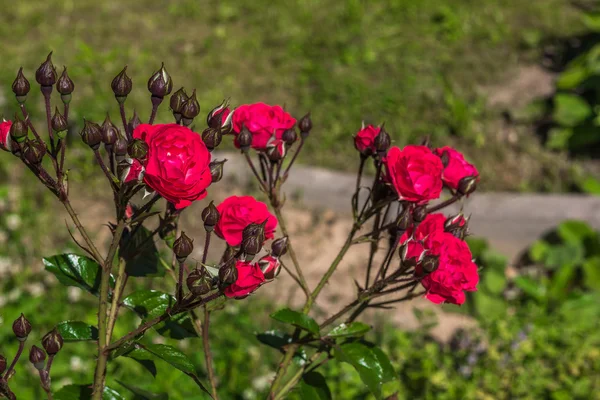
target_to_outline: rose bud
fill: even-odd
[[[414,208],[413,213],[413,218],[415,222],[419,223],[423,221],[424,221],[428,214],[427,210],[425,206],[418,206]]]
[[[61,335],[56,328],[46,334],[42,339],[42,345],[45,350],[49,355],[53,355],[58,353],[61,349],[63,345],[63,339]]]
[[[264,228],[266,224],[267,220],[265,220],[262,224],[258,224],[252,223],[246,227],[243,231],[242,236],[241,248],[244,253],[248,256],[253,256],[257,254],[262,248],[265,238]]]
[[[202,139],[209,151],[215,150],[214,148],[218,147],[222,140],[222,135],[221,131],[217,128],[206,128],[202,133]]]
[[[113,150],[114,150],[116,156],[118,156],[122,157],[126,155],[127,155],[128,147],[128,143],[126,139],[122,137],[119,137],[115,143]]]
[[[127,151],[130,157],[134,159],[140,160],[144,160],[147,156],[149,148],[148,144],[144,140],[138,139],[134,139],[128,146]]]
[[[0,125],[0,149],[7,151],[12,151],[12,140],[10,134],[10,129],[12,125],[12,121],[1,120]]]
[[[219,221],[220,217],[220,213],[214,205],[212,200],[209,205],[202,211],[201,217],[204,223],[204,227],[207,232],[212,231]]]
[[[84,119],[84,127],[80,134],[83,142],[87,144],[91,148],[96,151],[99,147],[103,137],[101,127],[97,124]]]
[[[22,313],[13,323],[12,328],[15,335],[19,341],[25,341],[30,333],[32,329],[32,327],[28,320],[25,317]]]
[[[211,128],[218,129],[224,127],[228,120],[230,114],[230,110],[228,107],[228,100],[224,100],[222,103],[210,111],[207,116],[207,125]],[[225,134],[229,132],[223,132]]]
[[[236,282],[238,274],[237,268],[236,267],[236,263],[234,259],[233,259],[219,269],[219,281],[221,287],[225,287],[230,285]]]
[[[25,77],[23,73],[23,68],[21,67],[18,72],[17,76],[12,85],[12,90],[16,97],[18,102],[21,104],[25,102],[27,96],[30,90],[30,83]]]
[[[112,122],[108,114],[107,115],[102,126],[102,134],[103,138],[102,140],[106,145],[110,146],[114,145],[120,136],[119,132],[116,126]]]
[[[281,262],[277,258],[267,255],[258,260],[258,265],[263,273],[266,279],[271,280],[278,276],[281,270]]]
[[[271,141],[267,144],[267,148],[266,152],[269,159],[272,163],[276,163],[283,159],[286,153],[285,142],[276,139]]]
[[[222,179],[223,175],[223,167],[224,163],[228,160],[224,160],[220,161],[213,161],[209,164],[210,172],[211,170],[211,175],[212,183],[216,183],[218,182]]]
[[[252,143],[253,137],[252,138],[252,133],[248,130],[246,126],[244,126],[242,130],[238,135],[237,137],[237,141],[239,145],[242,152],[247,152],[249,149]]]
[[[119,103],[123,103],[132,90],[132,81],[130,77],[126,74],[127,66],[125,66],[121,72],[112,80],[111,85],[112,90],[116,98]]]
[[[57,78],[57,74],[51,60],[52,52],[50,52],[47,57],[46,61],[40,65],[40,66],[36,71],[36,81],[42,86],[49,87],[53,86],[56,82]]]
[[[284,237],[274,240],[272,244],[271,245],[271,254],[275,257],[280,257],[287,253],[287,248],[288,238],[289,237],[285,236]]]
[[[191,95],[187,101],[183,104],[181,112],[183,118],[183,122],[186,126],[190,125],[193,119],[199,114],[200,110],[200,106],[197,99],[196,94],[196,90],[194,89]]]
[[[15,118],[10,128],[10,136],[13,141],[17,143],[23,143],[27,139],[28,133],[28,126],[26,122],[21,119],[16,113]]]
[[[440,158],[444,167],[444,168],[448,167],[450,160],[450,156],[448,151],[446,150],[444,150],[441,155]]]
[[[438,268],[439,264],[439,256],[433,255],[425,255],[422,260],[421,263],[421,268],[422,266],[424,272],[426,273],[430,273],[434,271]]]
[[[71,99],[71,95],[75,87],[74,83],[68,75],[66,65],[63,71],[57,82],[57,90],[61,95],[61,99],[65,105],[66,104],[70,103]]]
[[[431,147],[430,138],[429,134],[422,139],[422,140],[420,144],[423,146],[427,147]]]
[[[193,295],[198,296],[202,296],[206,294],[212,290],[212,280],[206,271],[204,267],[200,267],[202,268],[197,268],[190,272],[186,279],[186,283],[189,290]]]
[[[153,74],[150,78],[148,82],[148,89],[153,97],[163,98],[171,93],[173,86],[172,80],[170,76],[167,72],[164,66],[163,62],[160,69]]]
[[[459,181],[458,188],[458,192],[462,195],[468,196],[468,195],[472,193],[476,190],[478,177],[474,176],[466,176]]]
[[[404,232],[405,231],[412,225],[413,221],[413,214],[411,214],[410,209],[406,204],[403,208],[396,221],[396,226],[397,230]]]
[[[175,241],[173,245],[173,251],[176,255],[177,259],[180,263],[185,261],[185,260],[192,252],[194,247],[193,244],[193,240],[186,235],[183,231]]]
[[[310,132],[312,128],[312,122],[310,116],[310,112],[309,112],[299,120],[298,125],[299,128],[301,132],[301,136],[304,140],[307,137]]]
[[[182,87],[173,94],[170,99],[170,107],[177,123],[179,123],[181,119],[181,112],[184,104],[188,99],[188,97],[183,87]]]
[[[42,370],[44,367],[44,362],[46,358],[46,354],[43,350],[38,347],[34,345],[31,349],[29,355],[29,360],[34,366],[37,370]]]
[[[54,115],[52,116],[51,123],[52,129],[56,132],[58,137],[62,139],[66,136],[68,127],[68,123],[66,119],[60,112],[56,106]]]
[[[387,152],[391,144],[391,140],[389,134],[387,133],[382,125],[378,134],[374,140],[374,145],[375,149],[379,156],[384,156]]]
[[[42,162],[43,158],[46,153],[46,148],[44,144],[36,140],[26,141],[22,149],[23,156],[30,164],[34,165],[38,165]]]
[[[445,231],[462,240],[468,235],[468,219],[465,219],[462,213],[454,216],[447,219],[444,224],[444,229]]]
[[[0,356],[0,374],[3,374],[5,371],[7,367],[7,361],[5,357],[1,355]]]
[[[291,128],[287,130],[282,134],[282,139],[286,144],[291,146],[297,139],[297,134],[295,128]]]
[[[129,121],[128,122],[128,129],[132,132],[142,123],[137,113],[134,108],[134,110],[133,115]]]

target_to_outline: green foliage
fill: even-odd
[[[315,320],[305,314],[286,308],[271,314],[271,318],[284,323],[291,324],[297,327],[305,330],[316,335],[320,335],[319,326]]]

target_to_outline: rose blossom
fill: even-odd
[[[436,149],[435,152],[438,156],[442,157],[444,153],[447,153],[448,163],[444,169],[442,175],[443,182],[449,187],[457,191],[460,180],[468,176],[473,176],[479,179],[479,174],[475,166],[467,162],[462,154],[456,150],[448,146]]]
[[[270,213],[266,204],[258,201],[251,196],[230,196],[216,207],[220,214],[220,218],[215,228],[215,232],[219,237],[223,239],[231,246],[239,246],[242,240],[242,232],[249,224],[253,223],[260,224],[267,220],[265,228],[265,239],[272,239],[278,222],[275,216]]]
[[[206,197],[206,189],[211,183],[211,174],[209,166],[211,159],[210,153],[199,135],[188,128],[175,124],[163,124],[155,125],[141,124],[134,129],[133,138],[144,140],[148,145],[148,154],[144,166],[145,170],[143,179],[146,184],[174,205],[176,209],[181,209],[191,205],[193,201]]]
[[[440,157],[433,154],[429,148],[425,146],[409,145],[402,150],[397,147],[392,147],[388,152],[384,160],[386,168],[386,178],[393,186],[401,200],[422,204],[439,197],[442,189],[442,180],[441,178],[443,167]]]
[[[11,144],[12,140],[10,136],[10,129],[12,125],[12,121],[8,120],[10,121],[6,121],[0,122],[0,148],[10,151],[12,146]]]
[[[416,230],[412,224],[400,238],[400,243],[404,243],[412,236],[414,240],[421,241],[431,234],[438,231],[443,231],[446,218],[443,213],[435,213],[431,214],[428,214],[424,220],[417,225]]]
[[[380,132],[381,128],[370,125],[365,126],[355,135],[354,140],[355,148],[362,154],[367,155],[374,154],[376,151],[374,143],[375,139]]]
[[[235,109],[233,116],[233,131],[236,136],[241,132],[244,126],[252,133],[252,148],[259,150],[264,150],[273,134],[277,139],[281,139],[284,132],[288,129],[292,128],[296,124],[296,120],[280,106],[271,106],[264,103],[253,103],[255,104],[242,105]],[[235,146],[239,147],[236,139]]]
[[[128,167],[124,169],[121,176],[121,180],[126,183],[132,181],[138,181],[142,179],[143,175],[144,169],[141,163],[137,159],[126,158],[125,162],[128,164]]]
[[[260,259],[257,263],[263,273],[267,279],[274,279],[278,274],[281,268],[281,264],[278,258],[276,258],[270,255],[266,255]]]
[[[237,270],[237,281],[224,289],[224,295],[230,298],[241,298],[245,297],[257,289],[261,284],[265,282],[265,277],[258,264],[252,264],[248,262],[238,261],[235,266]]]

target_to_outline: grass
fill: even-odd
[[[3,44],[0,92],[10,101],[0,103],[0,114],[10,115],[15,111],[9,86],[21,64],[30,78],[49,50],[55,50],[55,65],[67,65],[76,85],[72,114],[79,122],[83,116],[101,121],[108,110],[118,120],[117,106],[110,91],[110,80],[126,63],[134,80],[134,93],[128,101],[130,111],[134,106],[144,119],[149,116],[150,104],[146,86],[147,77],[164,61],[177,87],[197,88],[204,112],[228,96],[234,104],[259,101],[284,104],[298,117],[310,109],[316,126],[313,140],[309,141],[300,162],[341,169],[354,168],[355,152],[350,140],[363,119],[373,123],[385,122],[396,144],[403,145],[430,134],[436,143],[456,143],[481,167],[488,189],[560,189],[551,173],[549,187],[540,186],[539,176],[502,178],[497,166],[513,159],[522,162],[519,152],[534,153],[535,144],[515,152],[494,140],[495,118],[480,95],[482,87],[508,79],[511,71],[521,63],[536,61],[541,53],[538,45],[543,38],[572,34],[578,17],[566,0],[485,0],[402,0],[390,1],[326,0],[296,0],[269,2],[262,0],[180,1],[68,1],[58,0],[18,2],[1,1],[4,5],[0,20],[0,40]],[[552,168],[554,163],[534,154],[525,158]],[[167,107],[160,109],[159,122],[171,120]],[[537,167],[543,178],[545,167]]]

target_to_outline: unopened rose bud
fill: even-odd
[[[278,276],[281,270],[281,263],[278,259],[268,255],[267,255],[258,260],[258,264],[266,279],[271,280]]]
[[[46,153],[46,148],[44,144],[36,140],[31,140],[33,141],[28,141],[24,143],[22,150],[23,156],[30,164],[34,165],[38,165],[42,162],[43,158]]]
[[[132,81],[130,77],[126,74],[127,66],[125,66],[121,72],[112,80],[111,85],[112,90],[116,98],[119,103],[123,103],[132,90]]]
[[[102,131],[101,127],[97,124],[84,119],[84,127],[80,134],[83,142],[87,145],[94,150],[98,149],[102,141]]]
[[[66,66],[63,71],[56,84],[57,90],[61,95],[61,100],[66,104],[70,103],[71,99],[71,95],[75,87],[74,83],[68,75]]]
[[[130,157],[134,159],[140,160],[144,160],[147,156],[148,150],[149,149],[148,144],[144,141],[140,139],[134,139],[128,146],[127,151]]]
[[[12,85],[12,90],[20,104],[24,103],[30,90],[30,83],[25,77],[23,73],[23,68],[21,67],[18,72],[17,76]]]
[[[183,122],[186,126],[190,125],[193,119],[199,114],[200,110],[200,106],[196,96],[196,90],[194,89],[191,95],[185,103],[183,104],[181,112],[183,118]]]
[[[47,57],[46,61],[42,63],[36,71],[36,81],[42,86],[49,87],[53,86],[56,82],[57,78],[57,74],[51,60],[52,52],[50,52]]]
[[[462,240],[468,235],[468,220],[464,218],[463,214],[459,214],[449,218],[445,221],[444,228],[445,231]]]
[[[423,221],[424,221],[428,214],[427,210],[425,206],[418,206],[414,208],[413,213],[413,218],[415,222],[419,223]]]
[[[303,116],[298,123],[298,126],[301,132],[301,137],[304,139],[308,136],[312,128],[312,121],[310,117],[310,112]]]
[[[265,238],[264,228],[266,224],[267,220],[266,220],[261,224],[251,223],[243,230],[242,235],[241,249],[246,255],[251,256],[256,255],[262,248]]]
[[[297,139],[297,134],[295,129],[291,128],[283,132],[282,139],[286,144],[291,146]]]
[[[190,273],[186,279],[186,283],[188,288],[190,292],[196,296],[202,296],[206,294],[212,290],[212,280],[206,271],[202,266],[201,268],[197,268],[190,272]]]
[[[46,334],[42,339],[42,345],[46,352],[50,355],[56,354],[60,351],[63,346],[63,339],[61,335],[56,328]]]
[[[222,179],[223,175],[223,169],[224,163],[228,160],[223,160],[221,161],[212,161],[209,165],[209,166],[211,173],[212,183],[216,183],[218,182]]]
[[[252,144],[253,136],[252,138],[252,134],[245,126],[241,129],[243,130],[238,134],[237,138],[238,146],[239,144],[241,150],[244,152],[248,151],[248,150]]]
[[[127,155],[128,147],[128,143],[126,139],[122,137],[119,137],[115,143],[113,150],[114,150],[116,156],[118,156],[122,157],[126,155]]]
[[[56,106],[54,115],[52,116],[51,123],[52,129],[56,132],[58,137],[62,139],[66,136],[68,127],[68,123],[66,119],[60,112]]]
[[[42,370],[44,367],[46,357],[46,353],[41,349],[37,346],[33,345],[30,351],[29,356],[29,360],[34,366],[37,370]]]
[[[179,262],[183,262],[192,252],[194,247],[193,244],[193,240],[186,235],[183,231],[180,236],[175,241],[173,245],[173,250]]]
[[[19,114],[15,114],[15,118],[10,128],[9,133],[13,141],[17,143],[23,143],[27,139],[28,133],[28,124],[17,115]]]
[[[222,140],[222,135],[221,131],[217,128],[206,128],[202,133],[202,138],[208,150],[211,151],[218,147]]]
[[[408,206],[404,206],[398,217],[396,221],[396,226],[397,230],[404,232],[405,231],[412,225],[413,221],[413,216],[410,211],[410,209]]]
[[[1,355],[0,356],[0,375],[4,373],[6,371],[7,365],[7,361],[5,357]]]
[[[108,114],[107,115],[102,126],[102,136],[103,136],[102,140],[106,145],[111,146],[116,143],[120,136],[119,132],[116,126],[112,122]]]
[[[428,135],[422,139],[421,144],[423,146],[431,148],[430,136]]]
[[[238,275],[237,269],[235,264],[236,264],[235,260],[230,260],[232,261],[223,266],[219,270],[219,282],[221,287],[225,287],[230,285],[236,282]]]
[[[209,205],[202,211],[201,217],[203,221],[205,230],[208,232],[212,231],[217,224],[220,218],[220,214],[218,210],[214,205],[214,202],[211,201]]]
[[[425,255],[422,261],[421,260],[421,265],[425,273],[429,273],[433,272],[438,268],[439,264],[439,256],[433,255]]]
[[[32,327],[28,320],[25,317],[22,313],[13,323],[12,330],[13,328],[13,332],[19,341],[25,341],[30,333],[32,329]]]
[[[185,102],[189,99],[183,87],[182,87],[173,94],[170,99],[170,107],[175,118],[177,123],[179,123],[181,119],[181,113]]]
[[[458,192],[462,195],[463,195],[467,196],[475,191],[477,186],[477,177],[473,176],[468,176],[463,178],[459,181],[458,188]]]
[[[440,158],[442,162],[443,167],[446,168],[449,164],[450,158],[449,154],[447,150],[444,150],[441,155]]]
[[[284,237],[274,240],[271,245],[271,254],[275,257],[280,257],[287,253],[288,236],[284,236]]]
[[[268,144],[267,145],[266,153],[269,159],[272,163],[277,163],[285,157],[286,152],[285,143],[281,140],[275,140]]]
[[[170,94],[172,90],[173,86],[172,80],[170,76],[167,72],[164,66],[164,63],[162,63],[161,68],[153,74],[150,78],[148,82],[148,89],[152,95],[161,99]]]
[[[221,104],[214,108],[208,113],[207,118],[207,125],[211,128],[218,129],[223,128],[224,124],[225,124],[230,113],[228,106],[228,101],[224,100]],[[227,132],[222,132],[225,134]]]
[[[374,145],[375,149],[380,156],[385,155],[390,147],[391,143],[391,139],[389,134],[385,130],[382,125],[378,134],[374,140]]]
[[[128,128],[130,132],[132,132],[142,123],[135,109],[134,110],[133,115],[129,121],[128,122]]]

